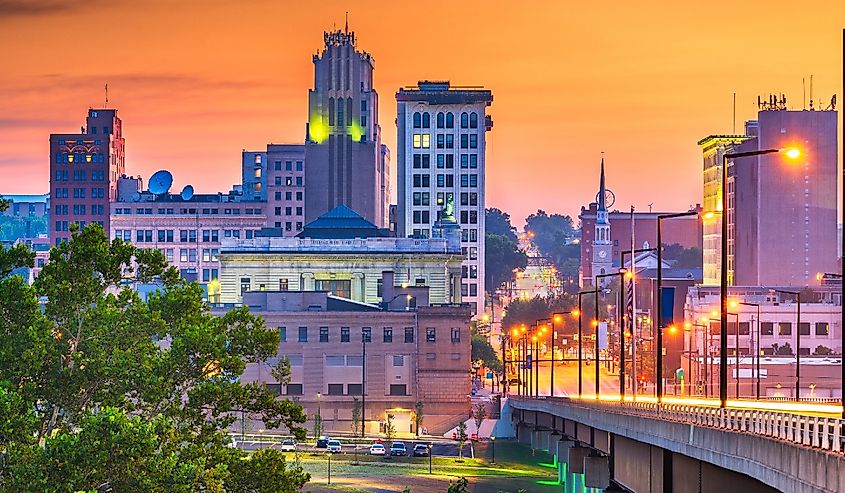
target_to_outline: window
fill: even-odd
[[[414,328],[412,327],[405,327],[404,332],[404,342],[407,343],[413,343],[414,341]]]
[[[241,290],[241,294],[245,293],[250,291],[251,286],[251,282],[249,277],[245,277],[240,279]],[[181,248],[180,253],[180,260],[184,262],[186,259],[186,250]]]
[[[332,383],[328,384],[328,395],[343,395],[344,385],[345,384],[330,384]]]
[[[281,171],[281,161],[275,161],[274,164],[274,170],[277,171]]]
[[[464,112],[462,112],[460,116],[460,128],[464,128],[464,129],[469,127],[469,118],[468,113]]]
[[[478,126],[478,116],[475,112],[469,114],[469,124],[470,128],[477,128]]]
[[[453,113],[449,112],[446,115],[445,120],[446,128],[454,128],[454,117]]]
[[[430,187],[430,175],[424,174],[414,174],[412,178],[413,183],[413,187],[418,188],[426,188]]]
[[[299,327],[298,330],[298,342],[299,342],[303,343],[308,341],[308,338],[307,327]]]
[[[421,113],[417,112],[414,112],[412,116],[413,128],[421,128],[422,124],[422,120]]]
[[[460,328],[452,328],[451,331],[451,342],[456,343],[456,342],[460,342],[461,339],[460,334]]]
[[[319,341],[322,342],[329,342],[329,328],[327,327],[320,327],[319,332]]]
[[[281,384],[277,383],[265,383],[264,385],[265,387],[272,395],[277,396],[281,395]]]
[[[284,278],[280,279],[279,280],[279,291],[288,291],[289,288],[288,279]]]
[[[354,396],[358,396],[362,395],[362,385],[360,384],[347,384],[347,395]]]
[[[436,328],[431,327],[427,327],[429,328],[426,328],[426,342],[436,342]]]
[[[406,388],[406,384],[390,384],[390,396],[403,396],[407,395]]]
[[[350,328],[348,327],[342,327],[341,330],[341,342],[350,342]]]
[[[296,171],[303,171],[303,162],[301,161],[296,161]]]
[[[437,134],[436,137],[436,147],[437,149],[441,149],[445,148],[445,136],[442,134]]]
[[[772,322],[762,322],[760,325],[761,335],[766,336],[770,336],[774,335],[774,323]]]
[[[444,128],[445,125],[444,120],[444,113],[442,112],[438,112],[436,118],[436,128],[440,129]]]
[[[445,137],[445,145],[446,149],[453,149],[454,147],[454,135],[452,134],[447,134]]]
[[[477,288],[477,284],[473,283],[471,284],[469,284],[469,296],[473,296],[473,297],[478,295]]]
[[[394,355],[393,358],[393,366],[396,367],[403,367],[404,365],[404,356],[402,355]]]
[[[478,147],[478,135],[474,134],[470,134],[469,137],[469,148],[474,149]]]
[[[279,334],[280,338],[280,342],[286,342],[287,340],[287,331],[285,326],[279,326],[278,329]]]
[[[303,385],[301,384],[287,384],[286,387],[286,395],[296,395],[300,396],[303,395]]]
[[[385,327],[383,330],[383,342],[386,343],[392,343],[393,341],[393,329],[390,327]]]
[[[779,335],[791,335],[791,330],[792,326],[791,322],[780,322],[779,325]]]
[[[372,331],[371,327],[363,327],[362,330],[362,342],[371,343],[372,341]]]
[[[422,128],[430,128],[430,113],[426,112],[422,114]]]
[[[827,336],[829,335],[829,331],[828,324],[827,322],[816,322],[815,325],[815,335],[818,336]]]
[[[325,366],[330,367],[341,367],[346,366],[346,359],[344,355],[325,355]]]

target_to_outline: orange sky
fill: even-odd
[[[533,2],[466,1],[384,2],[204,1],[0,0],[0,193],[42,193],[48,190],[48,134],[77,131],[89,106],[103,105],[103,84],[108,81],[110,102],[123,118],[127,149],[127,172],[147,177],[161,167],[173,170],[175,189],[191,182],[198,191],[226,190],[240,179],[240,149],[261,149],[266,143],[303,141],[308,89],[313,83],[311,55],[322,46],[322,31],[342,24],[347,9],[360,47],[376,57],[375,85],[381,96],[380,120],[385,140],[395,158],[395,89],[422,79],[449,79],[459,85],[484,85],[493,91],[494,130],[488,134],[488,205],[509,211],[517,224],[536,208],[573,214],[596,194],[600,152],[605,151],[609,186],[617,193],[617,207],[680,209],[701,201],[701,158],[695,142],[705,135],[732,131],[732,93],[737,92],[737,127],[756,114],[756,95],[784,91],[794,109],[802,107],[802,78],[814,74],[814,96],[826,105],[833,93],[841,94],[841,46],[845,1],[683,1]]]

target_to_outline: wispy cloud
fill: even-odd
[[[70,0],[0,0],[0,20],[12,17],[24,17],[50,15],[80,10],[90,7],[89,2],[85,2]]]

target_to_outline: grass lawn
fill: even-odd
[[[353,464],[354,458],[351,454],[336,455],[331,458],[332,485],[328,485],[328,458],[324,455],[299,454],[298,460],[305,471],[311,474],[312,479],[303,490],[315,493],[345,492],[349,493],[370,492],[375,493],[402,492],[406,486],[413,492],[445,492],[450,482],[464,476],[470,481],[469,492],[496,492],[500,491],[516,493],[519,489],[540,493],[558,491],[559,487],[554,484],[557,472],[551,455],[538,451],[534,455],[529,448],[512,441],[500,441],[495,444],[496,462],[491,464],[492,452],[487,443],[476,444],[476,458],[459,461],[454,458],[435,457],[432,461],[432,474],[429,474],[429,458],[387,458],[359,455],[359,464]],[[295,454],[289,454],[289,460],[295,461]]]

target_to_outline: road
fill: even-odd
[[[420,443],[427,444],[431,443],[432,447],[432,455],[436,457],[458,457],[458,445],[454,442],[442,440],[436,441],[410,440],[394,440],[394,442],[403,442],[409,454],[411,453],[415,444]],[[245,440],[247,441],[236,443],[237,447],[247,451],[252,451],[265,448],[270,448],[279,449],[281,442],[257,441]],[[313,453],[325,453],[326,449],[318,449],[311,442],[297,444],[296,452]],[[354,455],[356,445],[343,443],[343,439],[341,437],[342,455]],[[472,457],[474,453],[471,442],[464,445],[463,455],[466,457]],[[366,444],[358,444],[358,454],[363,455],[367,455],[369,451],[370,445]],[[371,443],[375,443],[376,439],[373,439]]]
[[[578,395],[578,366],[576,362],[555,362],[555,396]],[[599,381],[600,385],[600,394],[619,394],[619,374],[609,374],[603,365],[600,369]],[[539,363],[538,387],[539,395],[550,396],[551,388],[551,363]],[[585,362],[582,366],[582,386],[583,394],[594,395],[595,385],[595,366],[591,362],[588,366]],[[510,391],[516,393],[516,389],[512,384]]]

